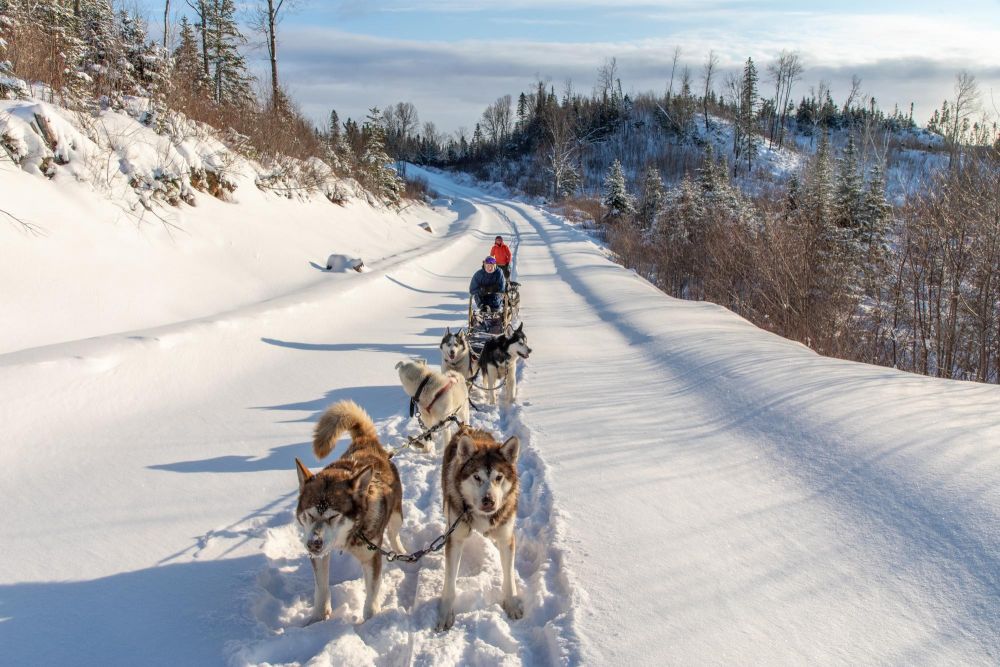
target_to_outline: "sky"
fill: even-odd
[[[749,56],[761,71],[783,50],[799,52],[806,68],[792,95],[800,97],[825,80],[839,104],[847,96],[853,74],[862,78],[862,94],[874,96],[884,110],[915,104],[915,118],[922,124],[952,91],[956,73],[965,68],[978,78],[987,110],[1000,108],[1000,11],[998,0],[963,0],[960,5],[920,0],[909,2],[749,2],[741,0],[624,0],[611,2],[552,0],[511,0],[501,3],[478,0],[332,0],[299,0],[286,11],[279,33],[279,68],[282,79],[304,112],[319,123],[335,108],[341,117],[362,117],[368,108],[406,101],[416,104],[422,122],[431,120],[443,131],[474,127],[484,108],[499,96],[527,91],[540,78],[562,92],[570,80],[575,91],[591,92],[598,68],[614,56],[625,92],[664,91],[668,83],[674,49],[681,47],[681,63],[688,65],[696,79],[710,50],[718,54],[723,73],[739,69]],[[162,2],[140,0],[139,4],[155,26],[160,20]],[[265,71],[265,50],[257,47],[249,57],[262,76]],[[769,89],[762,76],[762,95]]]

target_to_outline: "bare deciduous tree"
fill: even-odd
[[[709,128],[708,113],[708,102],[712,84],[713,77],[718,67],[719,59],[712,49],[709,53],[703,66],[702,75],[704,83],[703,100],[702,104],[706,132]]]
[[[956,166],[955,158],[961,153],[962,136],[967,128],[969,120],[979,108],[979,99],[980,95],[975,76],[964,70],[957,75],[954,88],[955,94],[952,106],[952,114],[945,129],[945,139],[949,149],[949,167]]]
[[[490,143],[496,146],[500,146],[506,141],[511,131],[513,118],[512,99],[509,94],[501,97],[487,107],[482,116],[483,123],[482,127]]]
[[[251,26],[264,36],[270,63],[271,87],[272,101],[277,105],[282,96],[280,91],[277,61],[277,26],[283,15],[283,11],[293,9],[297,3],[297,0],[258,0],[259,4],[254,7],[251,13]]]
[[[770,137],[772,147],[776,139],[779,147],[783,144],[784,130],[792,87],[801,77],[803,69],[799,55],[795,52],[782,51],[779,55],[777,60],[769,65],[767,70],[775,85],[774,107],[775,113],[772,123]]]
[[[676,70],[681,53],[681,47],[676,45],[673,52],[672,61],[671,74],[667,92],[668,98],[673,96],[673,86]]]

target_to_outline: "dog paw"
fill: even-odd
[[[381,610],[381,606],[375,602],[371,604],[366,604],[363,611],[363,622],[370,619]]]
[[[524,614],[523,602],[520,597],[512,597],[501,604],[510,619],[514,620],[521,619]]]
[[[450,610],[439,609],[437,625],[436,625],[435,630],[439,632],[447,631],[453,627],[455,620],[455,615],[453,610],[449,609]]]
[[[322,610],[317,610],[312,613],[306,624],[309,625],[327,620],[331,617],[332,611],[330,607],[328,607]]]

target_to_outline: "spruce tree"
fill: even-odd
[[[359,163],[366,187],[382,201],[391,205],[397,205],[400,201],[403,185],[397,173],[389,165],[391,159],[385,150],[385,137],[381,111],[375,106],[370,111],[362,130],[365,144]]]
[[[9,0],[0,0],[0,98],[6,97],[9,90],[13,93],[13,85],[10,81],[14,77],[13,67],[8,50],[10,42],[21,18],[18,6]]]
[[[342,139],[342,132],[339,119],[339,116],[336,110],[331,110],[328,122],[328,130],[327,135],[329,147],[333,150],[337,150]]]
[[[809,164],[807,176],[803,194],[803,206],[810,222],[821,236],[830,236],[830,228],[835,228],[833,200],[834,202],[833,184],[829,137],[827,133],[823,131],[816,152]]]
[[[860,232],[862,202],[864,195],[862,188],[863,183],[860,174],[855,144],[853,136],[849,134],[847,143],[839,162],[839,170],[836,184],[835,209],[836,224],[844,233],[844,240],[848,244],[847,253],[856,254],[858,249],[858,239]]]
[[[338,115],[336,110],[331,110],[328,123],[328,127],[326,139],[328,160],[335,171],[342,173],[350,171],[350,161],[351,151],[347,144]]]
[[[885,185],[880,165],[876,164],[872,167],[870,179],[862,202],[859,229],[859,242],[866,258],[865,264],[866,271],[873,270],[883,261],[889,250],[887,242],[888,233],[891,222],[891,208],[885,197]]]
[[[239,29],[235,17],[236,10],[234,0],[212,0],[207,18],[208,45],[209,64],[212,69],[213,98],[219,105],[241,108],[251,107],[256,103],[245,59],[238,48],[247,43],[246,38]]]
[[[748,175],[752,169],[752,164],[758,154],[760,140],[757,130],[757,115],[756,110],[758,98],[758,76],[756,68],[751,58],[748,58],[745,65],[741,90],[740,115],[738,119],[741,140],[743,144],[742,148],[747,160]]]
[[[716,191],[722,183],[725,177],[725,171],[721,175],[718,163],[715,162],[714,151],[711,143],[706,143],[702,164],[698,171],[698,181],[701,188],[704,193],[711,193]]]
[[[122,9],[119,13],[119,27],[128,75],[130,79],[128,92],[143,96],[152,97],[156,91],[162,91],[165,75],[163,54],[157,46],[148,40],[146,25],[142,17]]]
[[[623,171],[620,161],[616,159],[609,168],[604,181],[605,192],[603,203],[608,210],[608,216],[614,218],[635,213],[633,197],[627,191]]]
[[[663,207],[665,199],[664,185],[658,169],[651,164],[646,171],[643,186],[643,196],[639,211],[640,222],[645,230],[653,227],[656,219]]]
[[[188,99],[207,97],[209,92],[209,81],[205,75],[202,63],[202,57],[194,30],[186,17],[182,17],[179,34],[179,44],[173,53],[172,60],[171,82],[173,89]]]
[[[127,62],[114,11],[109,0],[84,0],[79,7],[79,15],[75,18],[82,47],[79,65],[81,74],[91,82],[92,95],[117,106],[121,101],[121,94],[128,86]]]

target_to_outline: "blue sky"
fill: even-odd
[[[433,120],[442,131],[473,127],[485,106],[503,94],[517,95],[540,78],[562,90],[570,79],[575,90],[590,92],[599,66],[614,56],[626,91],[664,90],[675,46],[681,46],[681,60],[697,76],[710,49],[720,57],[723,70],[737,68],[751,56],[761,69],[783,49],[799,51],[807,70],[792,95],[799,97],[824,80],[839,102],[846,95],[853,74],[862,77],[862,93],[874,96],[885,109],[915,103],[917,120],[924,121],[951,91],[956,72],[967,68],[980,82],[985,107],[992,112],[1000,103],[1000,0],[967,0],[957,3],[923,1],[755,2],[740,0],[687,0],[572,2],[565,0],[435,0],[300,0],[281,25],[279,36],[279,68],[284,82],[304,112],[319,122],[334,107],[342,117],[361,117],[368,108],[409,100],[417,106],[421,120]],[[154,25],[162,14],[162,2],[139,0]],[[247,54],[263,74],[263,49]]]

